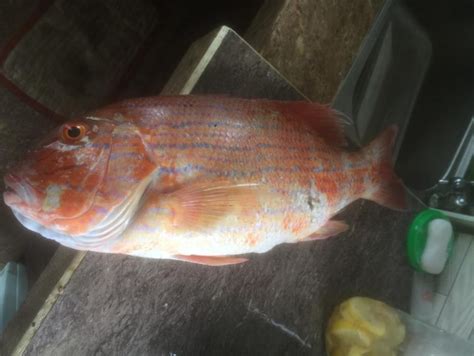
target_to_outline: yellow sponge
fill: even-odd
[[[397,347],[402,343],[405,337],[405,327],[401,322],[396,312],[390,307],[384,303],[369,298],[359,297],[354,297],[340,304],[333,313],[329,321],[326,332],[326,343],[327,351],[330,356],[340,355],[381,356],[395,356]]]

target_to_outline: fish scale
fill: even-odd
[[[25,226],[72,248],[155,258],[167,258],[212,265],[220,265],[244,262],[238,255],[255,252],[262,253],[281,243],[325,238],[346,231],[347,223],[330,220],[338,211],[359,198],[371,199],[388,207],[399,209],[404,208],[403,187],[391,168],[390,153],[397,129],[389,128],[367,147],[358,152],[346,152],[342,122],[328,107],[313,103],[242,99],[223,96],[176,96],[133,99],[110,105],[65,124],[48,137],[47,143],[35,150],[37,159],[32,156],[6,176],[5,181],[10,188],[3,197]],[[40,207],[48,193],[52,201],[47,212]],[[80,137],[68,137],[68,127],[75,127]],[[21,191],[30,191],[37,199],[26,199]],[[72,175],[74,184],[64,185],[66,175]],[[36,190],[18,187],[32,185]],[[73,217],[71,211],[82,212]]]

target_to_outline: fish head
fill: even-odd
[[[150,169],[140,170],[140,162],[136,161],[128,167],[124,167],[124,162],[119,160],[112,163],[114,144],[123,143],[124,133],[131,131],[130,138],[136,132],[127,125],[112,120],[88,117],[67,122],[54,130],[33,149],[28,152],[24,160],[12,167],[4,177],[6,189],[3,195],[5,203],[10,207],[18,220],[27,228],[72,248],[85,249],[111,236],[116,235],[119,228],[110,228],[110,219],[114,220],[121,210],[123,204],[130,204],[129,197],[135,193],[134,185],[127,180],[124,187],[123,181],[114,182],[110,174],[117,174],[138,176],[137,170],[146,175]],[[136,150],[144,150],[143,145],[131,145]],[[139,176],[135,185],[140,184]]]

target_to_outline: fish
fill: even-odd
[[[179,95],[130,99],[108,105],[67,121],[48,135],[5,175],[4,200],[20,223],[28,229],[72,249],[176,260],[213,266],[235,264],[247,261],[249,254],[266,252],[278,245],[321,240],[341,234],[349,229],[348,223],[333,217],[357,199],[368,199],[390,209],[406,210],[405,187],[393,170],[392,152],[397,132],[397,127],[389,127],[365,147],[357,150],[350,149],[344,134],[344,120],[328,106],[304,101],[281,101],[206,95]]]

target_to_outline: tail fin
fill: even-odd
[[[364,198],[374,201],[383,206],[396,210],[407,210],[407,199],[406,190],[401,180],[396,175],[393,169],[392,160],[392,154],[393,148],[398,131],[397,127],[394,125],[389,127],[378,136],[375,140],[371,142],[365,150],[376,163],[374,173],[378,177],[374,180],[379,183],[375,189],[369,189]]]

